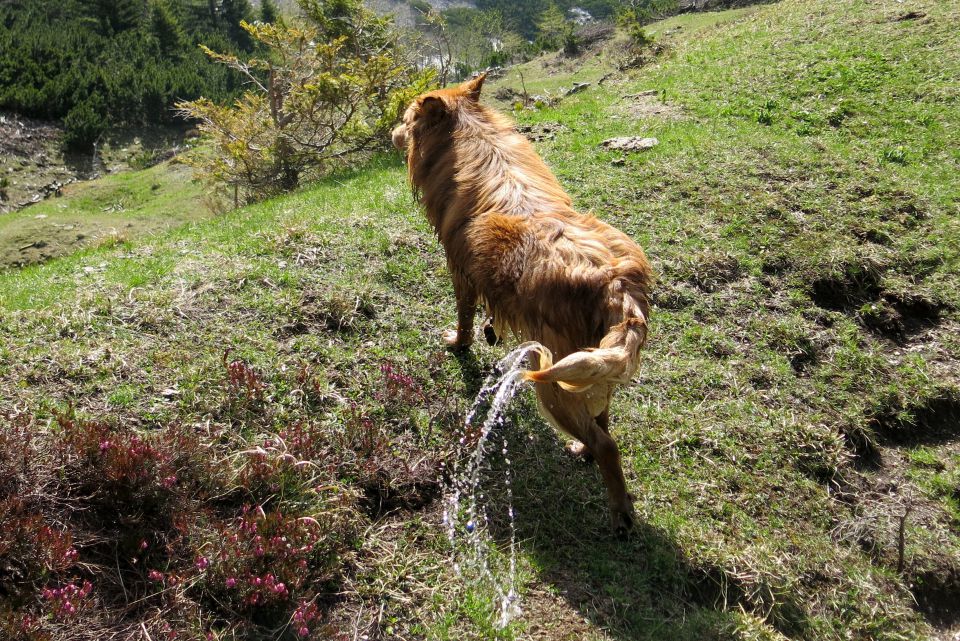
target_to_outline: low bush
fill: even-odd
[[[65,148],[71,151],[82,152],[90,149],[97,141],[107,128],[108,124],[101,112],[97,110],[91,102],[83,102],[70,109],[64,120],[64,130],[63,144]]]

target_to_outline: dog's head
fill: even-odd
[[[441,131],[448,134],[452,132],[455,115],[464,109],[477,104],[486,73],[454,87],[427,92],[414,99],[403,115],[402,122],[392,130],[392,142],[398,150],[407,153],[409,163],[412,159],[413,151],[418,148],[426,136],[435,131]]]

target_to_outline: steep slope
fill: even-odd
[[[443,257],[409,194],[402,165],[390,157],[295,194],[151,238],[0,275],[0,595],[0,628],[59,638],[101,637],[107,632],[251,637],[634,639],[950,639],[957,626],[960,509],[958,179],[958,9],[948,3],[787,0],[755,10],[675,19],[655,27],[658,46],[637,57],[616,44],[585,58],[537,60],[523,69],[527,90],[552,94],[586,77],[592,86],[518,118],[577,203],[624,229],[645,246],[661,277],[641,380],[616,396],[613,424],[640,519],[633,538],[617,542],[606,529],[604,500],[596,471],[569,460],[526,396],[518,402],[506,436],[511,454],[523,614],[503,631],[492,626],[493,593],[452,569],[436,500],[440,466],[454,455],[464,408],[502,349],[480,346],[463,359],[445,354],[436,338],[455,318]],[[494,541],[509,543],[500,458],[488,470]],[[623,135],[655,136],[660,144],[641,155],[604,151],[600,141]],[[511,73],[488,92],[523,91]],[[647,62],[636,69],[617,69],[627,59]]]

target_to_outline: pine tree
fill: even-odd
[[[103,33],[107,35],[124,31],[137,27],[141,22],[144,16],[145,0],[95,0],[89,4],[92,14],[99,22]]]
[[[163,54],[170,57],[178,57],[183,45],[184,35],[182,26],[166,0],[151,0],[149,22],[150,30],[156,39]]]
[[[271,24],[276,23],[279,18],[279,13],[275,4],[270,0],[261,0],[260,17],[260,21],[266,24]]]
[[[252,43],[250,36],[240,25],[241,21],[253,22],[253,12],[249,0],[222,0],[220,7],[220,18],[225,26],[230,38],[241,46],[244,50],[250,50]]]
[[[540,16],[537,22],[538,32],[538,40],[540,40],[544,48],[557,49],[564,41],[566,36],[572,31],[572,27],[567,21],[562,10],[552,2]]]

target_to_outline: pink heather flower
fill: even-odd
[[[226,587],[228,588],[232,588],[236,586],[236,579],[233,577],[228,577],[225,582]]]
[[[303,626],[299,628],[298,633],[299,636],[304,637],[308,636],[310,631],[309,630],[306,626]]]
[[[140,550],[146,550],[148,546],[148,543],[145,539],[140,542],[139,547]]]
[[[99,447],[101,453],[104,452],[111,447],[112,443],[108,440],[104,440],[100,442]]]
[[[148,575],[148,578],[153,581],[163,581],[163,574],[156,570],[151,570]]]
[[[81,597],[87,597],[92,591],[93,587],[91,581],[85,580],[82,588],[80,591]]]
[[[209,560],[205,557],[199,557],[195,564],[198,569],[202,571],[209,567]]]
[[[276,584],[274,588],[275,592],[279,594],[285,593],[287,591],[286,587],[284,583],[281,582]]]
[[[176,484],[178,479],[175,475],[171,475],[162,479],[162,484],[164,488],[168,489],[172,487]]]

